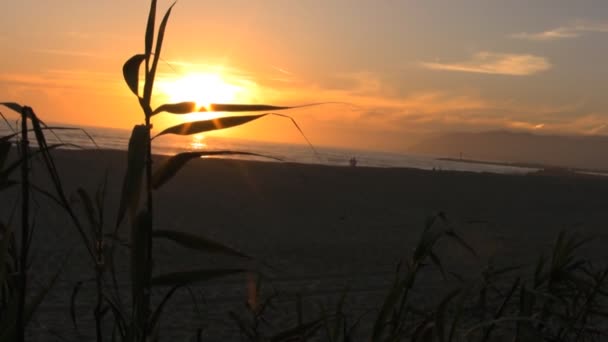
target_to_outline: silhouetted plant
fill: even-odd
[[[21,222],[21,229],[17,240],[11,226],[11,221],[6,225],[0,222],[3,232],[1,247],[2,269],[0,281],[3,287],[3,300],[5,310],[0,323],[0,341],[14,338],[18,341],[24,341],[26,326],[38,306],[42,301],[58,277],[62,266],[36,296],[28,296],[28,272],[29,262],[28,257],[31,244],[31,237],[34,226],[31,221],[30,202],[31,192],[35,191],[45,196],[55,202],[68,213],[83,237],[87,238],[75,215],[64,192],[56,166],[50,153],[52,149],[66,145],[62,143],[53,145],[47,145],[44,131],[55,129],[80,130],[77,128],[49,127],[40,120],[31,108],[10,102],[4,102],[0,104],[20,114],[21,129],[18,133],[16,129],[12,133],[0,138],[0,191],[15,185],[20,185],[21,205],[20,210]],[[30,165],[33,157],[40,157],[50,178],[54,194],[31,183],[30,178]],[[16,145],[17,159],[7,166],[4,165],[8,158],[12,145],[12,139],[19,139]],[[37,150],[30,149],[29,133],[34,133]],[[10,178],[17,169],[21,170],[17,181]],[[31,122],[32,129],[27,125]],[[31,297],[27,303],[27,297]],[[6,123],[6,118],[2,115]]]
[[[211,104],[207,107],[197,107],[195,102],[187,102],[163,104],[153,109],[152,100],[154,83],[162,48],[166,26],[174,4],[169,7],[162,19],[155,39],[156,0],[152,0],[145,32],[144,52],[133,56],[127,60],[123,67],[124,78],[130,90],[137,98],[144,115],[144,124],[134,126],[129,143],[127,169],[125,174],[116,225],[116,234],[125,214],[129,215],[131,226],[131,241],[132,323],[130,331],[135,340],[143,340],[156,329],[156,323],[165,301],[152,312],[150,297],[153,286],[166,286],[171,287],[165,298],[169,297],[180,287],[191,282],[200,281],[247,271],[241,268],[231,269],[200,269],[153,276],[152,271],[153,249],[153,238],[169,239],[187,247],[194,248],[211,252],[243,257],[242,253],[202,237],[183,232],[153,231],[154,208],[152,192],[174,176],[187,161],[203,156],[218,155],[260,155],[242,151],[213,151],[181,153],[171,157],[154,171],[152,167],[152,139],[168,134],[187,135],[206,132],[238,126],[269,115],[288,117],[301,133],[300,129],[293,119],[284,115],[267,112],[288,109],[295,107],[249,104]],[[154,115],[164,112],[176,115],[197,112],[245,112],[264,111],[264,114],[220,117],[210,120],[203,120],[185,123],[164,129],[154,137],[151,136],[151,120]],[[142,92],[140,93],[139,76],[142,63],[144,67]],[[140,197],[144,197],[145,205],[140,206]]]

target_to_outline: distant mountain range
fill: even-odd
[[[514,163],[540,164],[544,165],[586,169],[608,170],[608,136],[575,136],[541,135],[527,133],[504,131],[490,131],[478,133],[467,133],[459,132],[445,133],[424,139],[409,148],[409,152],[437,155],[441,157]]]

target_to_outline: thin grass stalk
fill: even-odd
[[[152,167],[151,128],[150,119],[152,115],[151,104],[151,96],[154,79],[154,74],[152,70],[155,65],[150,65],[151,49],[151,43],[146,36],[145,80],[143,101],[140,100],[140,104],[144,113],[147,132],[146,164],[145,177],[146,199],[146,208],[150,217],[150,230],[152,230],[153,224]],[[146,275],[143,286],[143,297],[142,310],[143,317],[142,321],[144,322],[143,333],[141,337],[142,341],[145,341],[147,333],[154,327],[148,325],[150,322],[149,318],[151,313],[150,305],[151,285],[152,246],[153,244],[151,231],[150,234],[146,234],[147,238],[146,244],[147,248],[146,265]],[[153,24],[156,8],[156,1],[152,1],[148,26],[154,28]]]
[[[27,283],[27,276],[26,272],[27,262],[27,253],[29,237],[29,183],[28,156],[29,144],[27,122],[28,112],[31,110],[27,107],[23,107],[21,113],[21,129],[22,137],[20,146],[24,160],[21,164],[21,178],[22,184],[21,188],[22,198],[22,224],[20,257],[18,272],[19,276],[17,326],[17,342],[25,342],[25,302]]]
[[[148,128],[147,147],[146,176],[145,175],[146,183],[146,193],[147,197],[146,206],[148,212],[150,216],[150,229],[152,232],[153,222],[153,198],[152,193],[153,189],[152,182],[152,166],[151,133],[150,116],[146,111],[146,127]],[[144,314],[146,325],[149,323],[149,317],[151,312],[150,307],[151,283],[151,275],[152,271],[151,267],[152,263],[152,253],[153,241],[151,232],[146,234],[147,238],[146,245],[147,243],[147,268],[144,292]],[[145,331],[149,331],[154,328],[151,326],[145,328]]]
[[[104,269],[104,263],[103,238],[102,225],[100,224],[97,230],[96,244],[96,248],[97,258],[95,267],[96,269],[96,305],[94,314],[95,318],[96,332],[96,337],[98,342],[103,342],[103,336],[102,330],[103,302],[104,301],[103,294],[103,285],[102,280]]]
[[[154,25],[156,14],[156,0],[152,0],[147,25],[145,41],[145,80],[143,101],[140,99],[140,104],[144,112],[147,131],[147,136],[146,167],[145,174],[146,194],[147,198],[146,203],[146,208],[149,214],[150,223],[149,226],[150,231],[146,235],[147,239],[146,244],[147,248],[146,265],[146,275],[143,286],[143,301],[142,306],[144,327],[142,337],[141,335],[142,342],[145,341],[147,333],[152,331],[153,327],[148,325],[150,322],[149,318],[151,313],[150,307],[152,251],[153,244],[151,231],[153,226],[152,166],[151,131],[151,127],[150,119],[152,115],[151,102],[151,98],[154,82],[157,60],[156,58],[150,66],[150,59],[152,55],[152,48],[154,33]],[[160,31],[159,33],[159,39],[157,42],[156,50],[157,59],[161,52]]]

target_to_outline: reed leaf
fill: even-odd
[[[156,14],[157,0],[151,0],[151,2],[148,19],[146,27],[145,38],[145,54],[148,59],[151,54],[154,36],[155,20]]]
[[[246,112],[267,111],[284,110],[315,106],[332,103],[331,102],[319,103],[315,103],[293,106],[279,106],[260,104],[209,104],[208,107],[203,106],[197,107],[196,102],[179,102],[181,103],[165,104],[160,106],[152,112],[152,116],[162,112],[166,112],[174,114],[184,114],[196,112]]]
[[[123,184],[116,225],[116,229],[119,226],[127,210],[128,210],[132,219],[139,203],[139,199],[142,186],[142,182],[147,145],[149,143],[148,136],[148,128],[144,125],[136,125],[133,129],[131,137],[129,142],[127,168],[123,182]]]
[[[194,112],[198,111],[197,107],[195,102],[179,102],[181,103],[164,104],[156,108],[152,113],[152,116],[162,112],[167,112],[173,114],[185,114]]]
[[[84,281],[78,281],[74,287],[70,298],[70,316],[75,330],[78,331],[77,317],[76,312],[76,299],[78,294],[84,283]]]
[[[174,126],[166,129],[157,134],[153,139],[162,135],[168,134],[189,135],[238,126],[260,118],[268,115],[272,115],[284,118],[289,119],[299,132],[314,153],[318,160],[322,159],[312,144],[308,139],[301,128],[293,118],[287,115],[276,113],[263,113],[265,114],[238,116],[231,116],[221,117],[213,119],[189,122]],[[241,107],[246,105],[237,105]]]
[[[170,240],[186,248],[208,253],[225,255],[251,259],[251,257],[232,248],[201,236],[184,232],[169,230],[154,230],[152,234],[154,238],[160,238]]]
[[[7,141],[0,141],[0,169],[2,169],[3,168],[9,153],[11,146],[11,142]]]
[[[152,278],[151,283],[154,286],[181,286],[196,282],[209,280],[241,273],[250,272],[250,270],[244,269],[236,268],[234,269],[203,269],[188,271],[168,273],[159,275]]]
[[[265,111],[284,110],[302,107],[310,105],[294,106],[280,106],[257,104],[210,104],[208,108],[204,107],[200,107],[198,111],[217,112],[242,112]]]
[[[0,102],[0,105],[2,105],[20,114],[22,113],[23,107],[23,106],[13,102]]]
[[[188,135],[206,132],[238,126],[263,117],[269,114],[265,114],[253,115],[219,117],[219,118],[189,122],[170,127],[157,134],[154,138],[167,134]]]
[[[503,297],[503,300],[500,306],[494,315],[493,320],[500,319],[503,315],[503,314],[507,307],[508,303],[516,292],[520,285],[520,277],[517,277],[510,289]],[[492,332],[495,327],[495,324],[491,324],[485,331],[482,340],[484,342],[490,340],[490,336]]]
[[[47,145],[44,133],[44,129],[49,127],[37,117],[31,107],[23,107],[24,114],[28,116],[31,121],[39,149],[38,151],[42,154],[42,158],[45,165],[55,191],[57,194],[60,206],[69,214],[70,218],[76,227],[84,242],[88,252],[91,257],[95,257],[90,245],[88,238],[81,225],[76,215],[72,209],[68,200],[64,192],[58,170],[50,153],[52,146]]]
[[[5,284],[7,271],[7,265],[9,258],[9,253],[10,243],[12,234],[11,225],[6,225],[2,222],[0,222],[0,231],[2,235],[2,239],[0,241],[0,286]]]
[[[133,94],[139,97],[139,70],[142,62],[145,60],[146,56],[143,54],[136,54],[127,60],[123,66],[123,77],[129,88]]]
[[[282,159],[270,156],[250,152],[234,151],[202,151],[198,152],[186,152],[175,155],[168,159],[155,171],[152,177],[152,185],[153,189],[158,189],[175,175],[188,161],[205,156],[217,156],[240,155],[253,156],[271,159],[279,161],[282,161]]]
[[[156,73],[158,63],[161,53],[162,46],[167,23],[171,13],[172,9],[175,5],[175,1],[168,9],[165,14],[163,18],[159,27],[158,35],[155,48],[155,51],[152,64],[149,71],[148,77],[146,80],[146,84],[145,86],[146,90],[144,98],[147,104],[148,102],[149,104],[151,96]],[[146,115],[151,115],[151,113],[146,113]]]
[[[446,341],[445,330],[446,332],[447,323],[446,314],[448,305],[456,296],[460,294],[461,290],[460,289],[456,289],[447,294],[442,300],[439,305],[435,313],[435,326],[436,334],[438,337],[438,341],[441,342]]]
[[[394,285],[384,300],[383,304],[378,314],[375,319],[373,326],[372,333],[372,341],[377,341],[381,340],[385,330],[387,321],[389,316],[391,312],[398,303],[399,299],[402,295],[403,287],[402,281],[396,281]]]
[[[30,301],[26,305],[24,316],[24,320],[26,323],[30,321],[33,315],[36,311],[38,307],[42,302],[59,278],[67,262],[70,258],[66,256],[57,270],[53,275],[47,284],[45,284],[35,296],[31,297]]]
[[[148,259],[149,252],[147,243],[149,234],[151,234],[152,222],[151,213],[145,210],[138,214],[133,223],[131,233],[131,278],[134,321],[139,330],[143,329],[145,322],[147,303],[145,303],[145,291],[150,275],[150,266],[151,260]]]
[[[92,200],[88,193],[82,188],[78,188],[77,193],[84,207],[86,216],[92,229],[93,237],[96,233],[95,229],[100,225],[97,221],[97,217],[95,208]]]
[[[158,323],[160,319],[160,317],[165,307],[169,300],[177,290],[181,287],[180,285],[176,285],[171,288],[165,295],[151,316],[150,323],[148,327],[148,329],[153,330],[155,330]]]

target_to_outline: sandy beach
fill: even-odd
[[[290,308],[297,293],[309,304],[311,318],[316,312],[316,303],[323,303],[349,289],[349,308],[356,314],[378,308],[399,260],[408,256],[422,231],[426,217],[438,211],[444,211],[456,230],[478,253],[477,258],[453,243],[441,243],[438,252],[449,269],[473,278],[490,259],[498,265],[530,264],[549,248],[560,230],[572,230],[596,238],[583,250],[590,259],[601,263],[606,261],[608,178],[587,176],[521,176],[407,169],[333,167],[214,159],[201,159],[190,162],[176,177],[155,193],[155,228],[195,232],[224,243],[254,257],[254,263],[184,250],[168,243],[155,245],[155,268],[158,272],[220,266],[256,266],[269,277],[263,281],[262,291],[282,293],[281,303]],[[38,196],[31,268],[39,284],[47,280],[70,250],[71,254],[59,281],[43,304],[30,328],[32,340],[76,340],[81,338],[72,326],[69,310],[69,300],[76,282],[92,278],[93,272],[73,227],[55,205]],[[200,313],[193,308],[191,296],[185,290],[171,302],[163,319],[161,334],[187,340],[194,337],[197,328],[203,328],[206,340],[226,340],[236,338],[236,326],[228,317],[228,311],[242,308],[247,296],[246,277],[240,275],[191,287],[200,302]],[[80,186],[92,191],[108,169],[107,216],[110,228],[115,218],[127,154],[119,151],[53,151],[68,194]],[[92,333],[93,283],[87,283],[77,296],[77,313],[85,337]],[[430,275],[419,296],[424,299],[443,289],[437,273],[429,270]],[[12,190],[3,192],[1,198],[2,218],[7,216],[17,193]],[[47,178],[34,164],[35,180],[44,187]],[[124,275],[129,270],[128,260],[123,259],[118,266]],[[128,293],[128,281],[121,284]],[[156,157],[157,164],[165,157]]]

